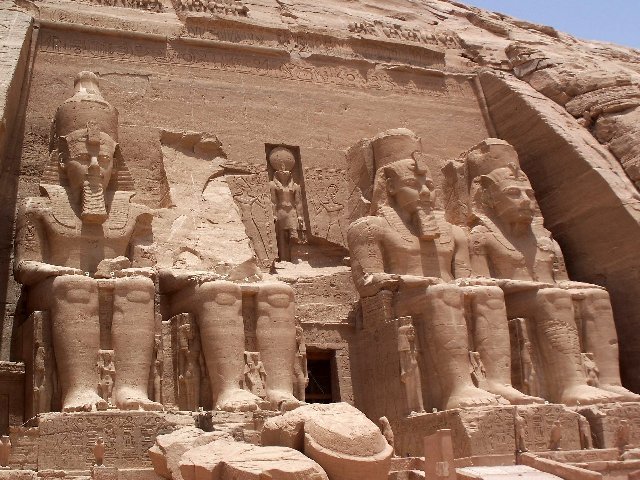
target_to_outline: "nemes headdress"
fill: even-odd
[[[104,99],[99,89],[99,82],[96,74],[88,71],[82,71],[76,77],[74,81],[75,92],[73,96],[62,103],[57,110],[51,127],[50,158],[41,179],[40,185],[64,185],[66,181],[64,175],[60,175],[59,163],[70,146],[78,142],[84,142],[88,144],[113,144],[115,149],[114,158],[114,170],[109,189],[125,191],[134,191],[133,180],[121,154],[118,144],[118,110]]]
[[[514,147],[504,140],[488,138],[473,147],[462,155],[466,170],[467,186],[473,210],[483,209],[487,200],[485,196],[487,189],[503,180],[510,179],[529,182],[528,178],[520,168],[517,152]]]
[[[380,207],[389,201],[387,193],[386,180],[391,177],[402,178],[419,174],[429,173],[428,166],[421,160],[422,148],[421,140],[410,130],[402,128],[385,131],[374,138],[372,142],[376,172],[374,182],[371,209],[371,214],[375,215]]]

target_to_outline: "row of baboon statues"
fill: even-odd
[[[234,411],[260,408],[292,409],[302,403],[294,394],[296,357],[300,341],[296,339],[293,290],[286,284],[273,281],[239,285],[213,273],[179,268],[155,268],[151,210],[131,201],[134,185],[118,146],[118,113],[99,92],[97,75],[82,71],[75,79],[75,94],[58,107],[53,124],[50,157],[41,181],[42,196],[27,198],[17,215],[15,278],[26,287],[28,312],[48,311],[62,410],[77,411],[108,408],[96,385],[96,360],[101,347],[99,290],[106,281],[112,297],[110,341],[114,354],[108,364],[116,379],[108,388],[116,408],[158,410],[163,405],[148,398],[149,376],[154,358],[156,282],[168,301],[170,315],[191,314],[196,321],[215,409]],[[552,392],[550,400],[569,404],[638,399],[620,385],[616,333],[607,293],[601,287],[568,281],[558,246],[544,230],[531,228],[535,207],[531,185],[519,169],[516,151],[504,141],[489,139],[466,153],[464,166],[473,203],[470,230],[448,223],[436,206],[433,179],[419,156],[419,140],[409,130],[388,131],[373,140],[376,169],[370,215],[351,224],[348,234],[354,280],[361,296],[371,296],[382,290],[393,290],[396,315],[412,318],[424,343],[439,360],[436,372],[444,394],[442,408],[514,402],[519,403],[542,401],[511,388],[507,316],[534,317]],[[241,387],[246,372],[243,298],[252,297],[256,342],[265,379],[264,399]],[[473,324],[473,343],[487,372],[486,392],[473,385],[469,373],[469,343],[463,304],[470,301]],[[587,385],[581,367],[579,338],[575,321],[577,303],[585,329],[584,342],[599,367],[600,389]],[[288,215],[273,215],[291,231],[300,226],[294,198]]]

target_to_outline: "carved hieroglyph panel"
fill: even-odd
[[[92,450],[98,437],[102,437],[105,444],[105,464],[119,468],[134,467],[151,467],[151,462],[146,451],[153,445],[158,435],[168,433],[181,426],[193,425],[193,420],[190,416],[159,413],[131,411],[133,412],[92,412],[81,415],[57,413],[46,414],[39,419],[39,431],[40,437],[38,459],[38,469],[88,470],[95,462]]]
[[[322,238],[332,243],[347,247],[346,238],[346,230],[348,226],[346,215],[346,208],[348,196],[345,170],[312,168],[308,168],[304,170],[307,205],[310,221],[311,235]]]
[[[259,262],[261,268],[268,270],[278,255],[271,199],[269,191],[269,180],[266,172],[247,175],[227,175],[226,180],[234,200],[240,211],[243,223]]]

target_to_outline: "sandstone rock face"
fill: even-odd
[[[393,448],[389,445],[377,426],[356,409],[345,403],[327,405],[308,405],[266,421],[262,435],[262,442],[266,445],[281,445],[301,451],[320,464],[332,479],[347,479],[360,474],[363,478],[382,479],[388,475]]]
[[[423,456],[423,435],[451,427],[453,455],[468,462],[512,462],[513,451],[635,447],[640,386],[640,243],[640,62],[634,49],[577,39],[556,30],[448,0],[214,0],[17,0],[0,4],[0,234],[0,436],[4,436],[2,464],[21,469],[56,469],[40,476],[69,475],[102,478],[153,476],[150,464],[165,478],[277,478],[384,479],[389,475],[391,454]],[[454,477],[448,457],[432,467]],[[227,434],[175,427],[195,424]],[[385,418],[383,435],[369,419]]]

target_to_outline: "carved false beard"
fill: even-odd
[[[83,223],[91,223],[102,224],[106,220],[108,215],[106,211],[104,194],[101,181],[99,177],[94,175],[89,175],[84,183],[82,197],[82,212],[81,216]]]
[[[422,240],[433,240],[439,237],[440,235],[438,224],[435,216],[429,207],[425,208],[423,207],[419,207],[414,214],[414,223],[417,230],[418,237]]]

